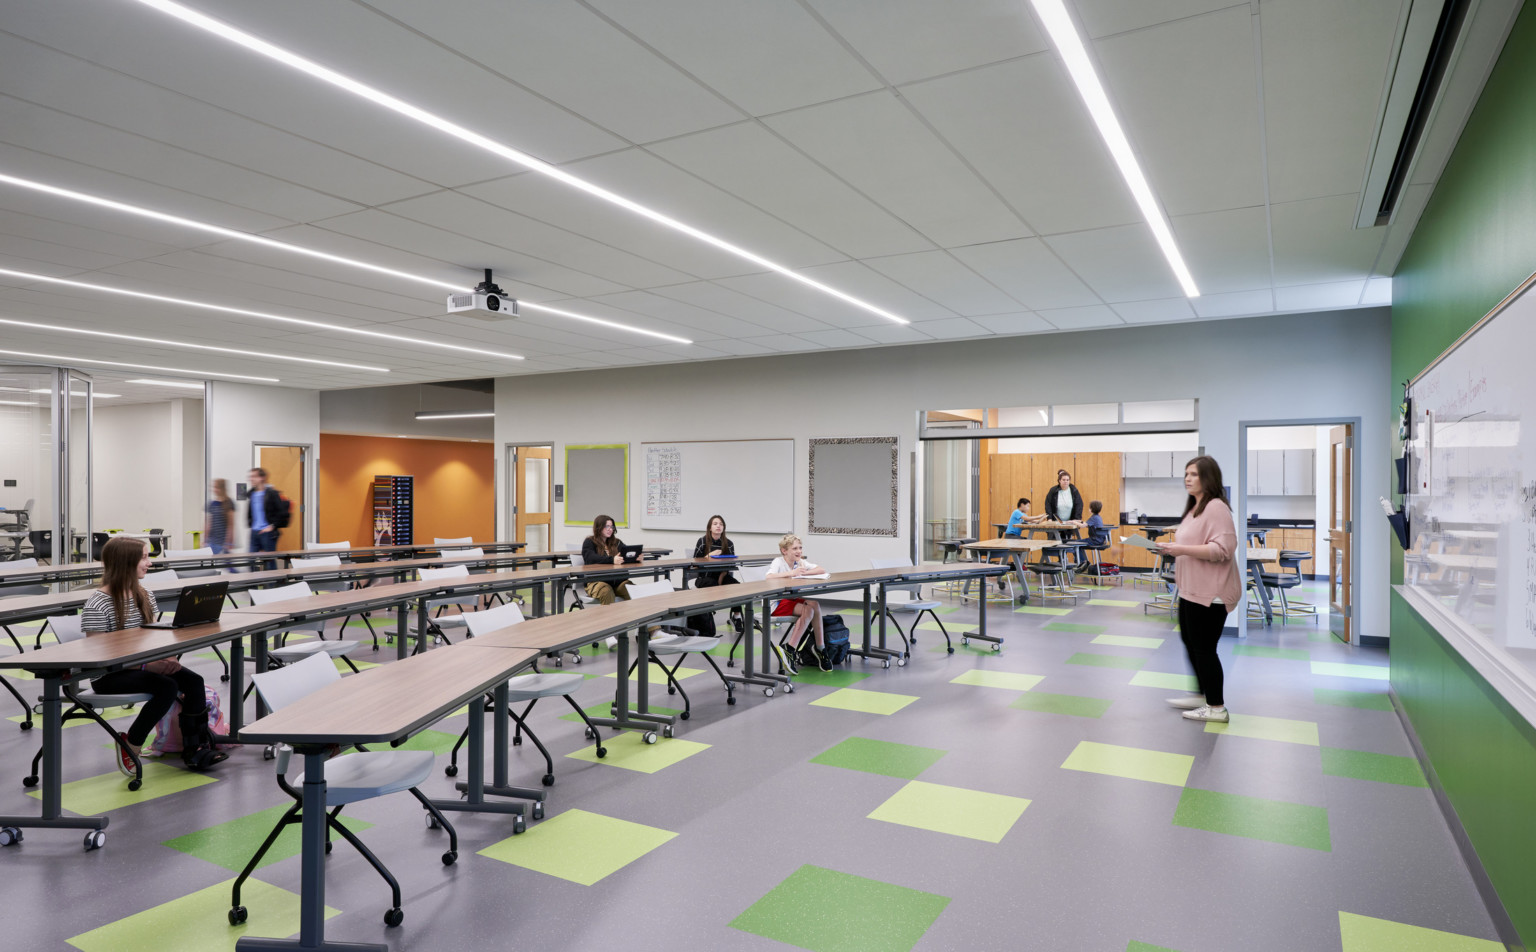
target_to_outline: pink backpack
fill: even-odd
[[[182,707],[178,700],[158,723],[154,736],[146,746],[146,752],[156,755],[182,752],[183,744],[178,718]],[[216,687],[205,685],[206,705],[210,732],[220,736],[228,736],[229,726],[222,712],[220,696]],[[233,748],[236,744],[217,745],[222,749]]]

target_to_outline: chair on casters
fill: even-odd
[[[24,506],[14,509],[0,510],[0,519],[7,520],[0,527],[7,527],[12,531],[26,532],[30,524],[30,512],[35,503],[35,498],[29,498]]]
[[[145,540],[149,548],[149,555],[152,559],[160,557],[163,550],[164,530],[159,528],[151,528],[144,531],[150,536]]]
[[[1311,617],[1315,624],[1318,614],[1317,606],[1300,600],[1292,601],[1287,594],[1288,590],[1298,587],[1302,581],[1300,563],[1312,557],[1311,553],[1297,550],[1280,550],[1277,555],[1279,572],[1261,572],[1261,578],[1265,586],[1278,592],[1280,607],[1274,614],[1286,625],[1291,617]]]
[[[28,530],[28,539],[32,549],[33,558],[50,564],[53,557],[53,531],[49,530]]]
[[[599,601],[586,593],[584,583],[578,581],[570,587],[575,600],[565,610],[582,609],[591,604],[595,604]],[[570,553],[568,557],[570,564],[573,568],[581,568],[585,567],[584,557],[577,553]]]
[[[449,538],[435,537],[432,545],[440,547],[444,546],[468,548],[474,545],[472,537]]]
[[[708,652],[719,646],[722,638],[701,636],[684,627],[667,625],[665,620],[649,640],[649,659],[660,666],[666,675],[669,695],[676,693],[682,697],[685,707],[680,716],[685,721],[691,716],[691,701],[675,675],[688,654],[699,654],[716,673],[727,692],[727,705],[735,705],[734,686],[725,676]],[[669,580],[642,583],[631,582],[629,591],[632,599],[669,594],[674,591]],[[677,655],[677,662],[669,668],[661,658]],[[638,657],[632,664],[626,677],[638,667]]]
[[[766,580],[768,566],[742,566],[737,570],[737,574],[743,584]],[[753,620],[760,632],[765,624],[770,626],[770,638],[774,628],[786,628],[792,625],[795,620],[795,616],[770,616]],[[735,654],[743,639],[751,633],[738,629],[728,656],[727,667],[734,667]],[[765,671],[770,659],[764,657],[763,662]],[[780,673],[789,674],[788,670]]]
[[[450,644],[445,628],[464,627],[464,614],[479,611],[481,595],[477,593],[470,595],[451,595],[427,600],[425,608],[429,613],[436,608],[437,615],[428,617],[427,623],[429,632],[437,639]],[[467,565],[455,565],[442,568],[424,568],[417,570],[421,581],[468,579],[471,573]],[[458,608],[461,613],[444,616],[442,611],[449,606]]]
[[[1068,587],[1066,582],[1067,566],[1059,561],[1045,561],[1046,556],[1059,553],[1059,547],[1051,547],[1040,550],[1041,561],[1027,564],[1027,568],[1040,578],[1040,589],[1039,596],[1042,602],[1050,600],[1070,600],[1075,604],[1079,593]]]
[[[585,736],[596,743],[595,753],[600,758],[606,757],[606,749],[602,744],[599,730],[572,696],[585,680],[585,675],[571,673],[539,672],[535,663],[535,673],[511,678],[507,683],[509,704],[528,703],[521,713],[511,711],[514,727],[513,745],[520,745],[525,732],[542,754],[546,762],[546,772],[541,780],[545,787],[554,784],[553,763],[550,753],[526,722],[537,701],[544,698],[563,697],[586,725]],[[481,611],[464,613],[463,620],[470,637],[483,635],[524,621],[519,605],[509,603]],[[468,731],[466,727],[453,747],[445,774],[450,777],[456,776],[458,752],[467,739]],[[488,711],[493,709],[494,699],[487,696],[484,702]]]
[[[360,587],[357,581],[345,579],[306,581],[313,593],[325,593],[355,590]],[[312,568],[339,568],[342,563],[341,558],[336,555],[290,559],[290,567],[295,569]],[[379,651],[379,643],[377,633],[373,628],[366,612],[358,615],[349,615],[342,618],[338,637],[344,637],[347,623],[354,617],[361,617],[369,631],[372,639],[372,650]]]
[[[112,707],[124,707],[151,701],[154,695],[146,693],[112,695],[100,694],[75,682],[64,686],[64,694],[72,704],[63,714],[61,721],[88,719],[97,723],[108,735],[115,745],[135,761],[135,776],[128,781],[128,789],[133,792],[141,788],[143,777],[143,763],[125,745],[122,736],[98,713],[102,709]],[[82,618],[78,615],[48,616],[47,622],[60,643],[76,641],[86,637],[82,629]],[[39,766],[42,755],[41,748],[33,758],[29,775],[23,779],[23,787],[34,788],[39,781]]]
[[[952,654],[954,650],[948,631],[934,610],[943,605],[939,601],[922,599],[921,584],[887,586],[886,593],[885,612],[907,645],[903,658],[910,658],[910,644],[917,644],[917,627],[923,614],[927,613],[938,626],[945,637],[948,653]],[[871,569],[881,569],[912,567],[912,562],[909,557],[888,559],[870,559]],[[914,613],[908,633],[904,631],[894,615],[896,611]],[[894,594],[902,597],[894,600],[890,597]]]
[[[360,642],[348,639],[327,642],[323,637],[325,620],[298,623],[279,632],[279,645],[268,650],[269,665],[275,661],[277,666],[286,666],[303,660],[312,655],[324,654],[331,658],[340,658],[355,674],[358,670],[347,655],[359,646]],[[301,598],[312,597],[314,593],[305,582],[301,581],[275,588],[250,590],[254,606]],[[287,635],[297,631],[317,631],[317,638],[290,646],[285,643]],[[251,692],[248,687],[246,697]]]
[[[37,585],[16,586],[0,589],[1,597],[40,595],[49,595],[49,586],[41,584]],[[11,560],[3,564],[8,571],[19,571],[25,569],[34,569],[38,567],[38,561],[34,558]],[[23,648],[16,635],[8,625],[0,625],[15,646],[18,653],[22,652]],[[37,646],[40,646],[41,627],[38,636]]]
[[[452,866],[457,860],[457,836],[454,827],[417,787],[430,776],[435,754],[429,751],[369,751],[359,746],[359,752],[332,757],[325,765],[325,804],[328,809],[327,828],[343,835],[392,888],[392,907],[384,916],[385,925],[395,927],[403,921],[400,885],[382,863],[337,816],[346,804],[408,790],[429,812],[429,827],[446,829],[450,838],[449,850],[441,855],[443,865]],[[341,677],[329,660],[316,655],[286,667],[252,675],[263,702],[274,712],[326,686]],[[302,821],[302,779],[286,777],[293,750],[283,745],[277,759],[277,783],[294,800],[234,882],[228,920],[232,926],[246,922],[248,912],[240,903],[241,888],[286,826]],[[329,834],[326,850],[330,851]]]

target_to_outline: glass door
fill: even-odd
[[[92,521],[90,473],[92,378],[65,368],[29,365],[0,365],[0,560],[34,558],[42,564],[61,564],[75,557],[89,558]]]
[[[922,534],[921,557],[929,561],[941,561],[945,554],[940,542],[968,535],[972,519],[972,459],[977,440],[928,440],[921,443],[923,454],[923,507],[919,518]]]
[[[1330,613],[1329,624],[1331,632],[1347,644],[1352,641],[1352,568],[1353,522],[1352,486],[1354,445],[1351,424],[1331,428],[1329,438],[1330,468],[1328,552]]]
[[[519,446],[509,445],[506,449],[512,540],[526,543],[526,552],[549,552],[551,541],[552,445]]]

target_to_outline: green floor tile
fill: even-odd
[[[1339,916],[1341,939],[1341,952],[1505,952],[1506,946],[1499,942],[1340,911]]]
[[[708,749],[711,745],[678,738],[661,738],[654,744],[645,744],[640,731],[627,731],[618,735],[605,737],[606,757],[597,758],[595,747],[589,744],[574,752],[566,754],[568,758],[651,774],[659,771]]]
[[[871,819],[998,844],[1023,814],[1031,800],[914,780],[903,787],[867,816]]]
[[[165,841],[162,845],[239,873],[280,818],[289,808],[290,804],[281,804],[268,809],[224,823]],[[296,823],[286,827],[258,865],[257,869],[300,854],[300,826]],[[356,834],[370,828],[372,824],[344,815],[339,819]]]
[[[842,688],[814,701],[810,705],[871,714],[890,715],[896,713],[918,699],[916,696]]]
[[[666,675],[657,664],[652,664],[647,667],[649,684],[665,686],[668,682]],[[704,669],[683,667],[674,674],[674,678],[678,681],[683,681],[694,676],[705,673]],[[617,672],[610,672],[601,677],[617,679]],[[627,679],[632,682],[638,684],[638,676],[632,675]]]
[[[1090,606],[1113,607],[1135,607],[1143,603],[1133,600],[1128,600],[1097,598],[1090,598],[1087,603]]]
[[[150,759],[143,764],[143,785],[139,791],[128,791],[126,778],[116,768],[109,773],[67,783],[62,788],[63,806],[65,810],[80,815],[98,815],[218,781],[214,775],[176,768]],[[41,791],[33,790],[27,796],[40,799]]]
[[[1270,646],[1240,644],[1233,648],[1233,654],[1245,656],[1287,660],[1306,661],[1310,659],[1309,653],[1301,649],[1287,649]]]
[[[1243,714],[1232,711],[1229,722],[1206,722],[1204,732],[1314,746],[1319,746],[1318,728],[1316,722]]]
[[[1092,652],[1076,653],[1066,660],[1066,664],[1126,669],[1138,669],[1144,664],[1146,659],[1142,658],[1107,654]]]
[[[1128,683],[1133,686],[1152,687],[1166,690],[1185,691],[1199,691],[1197,679],[1192,675],[1150,671],[1138,671]]]
[[[1014,613],[1031,614],[1054,616],[1062,616],[1070,614],[1073,609],[1052,608],[1040,606],[1025,606],[1013,609]]]
[[[584,710],[590,718],[608,718],[612,716],[612,701],[603,701],[596,704],[585,707]],[[649,712],[661,715],[677,715],[681,713],[681,709],[673,709],[659,706],[653,703],[649,707]],[[561,715],[559,719],[577,723],[583,723],[580,717],[573,711]],[[555,701],[563,706],[563,702]]]
[[[428,729],[414,735],[396,749],[419,751],[430,751],[436,754],[448,755],[458,740],[459,734]],[[486,729],[490,730],[489,720]]]
[[[1331,852],[1328,814],[1325,808],[1190,788],[1185,788],[1173,819],[1173,825],[1323,851]]]
[[[1379,680],[1384,681],[1390,680],[1389,668],[1385,666],[1332,662],[1311,661],[1311,674],[1339,677],[1346,677]]]
[[[170,952],[174,950],[196,950],[200,952],[223,952],[234,949],[236,942],[243,936],[286,937],[299,933],[299,895],[253,878],[243,884],[241,900],[250,913],[248,923],[232,928],[227,921],[233,879],[219,883],[70,938],[68,943],[83,952]],[[340,910],[325,906],[325,919],[340,915]]]
[[[1313,688],[1314,702],[1321,705],[1357,708],[1391,712],[1393,708],[1389,696],[1384,693],[1347,691],[1321,688]]]
[[[1137,748],[1082,741],[1062,764],[1062,768],[1177,786],[1183,786],[1193,765],[1194,756]]]
[[[1322,761],[1322,771],[1326,775],[1418,787],[1427,787],[1427,782],[1416,758],[1325,747],[1321,749]]]
[[[1030,691],[1022,695],[1008,706],[1018,709],[1083,717],[1100,718],[1113,703],[1110,699]]]
[[[1139,648],[1156,649],[1164,643],[1165,639],[1148,637],[1103,634],[1094,638],[1091,643],[1112,646]]]
[[[1107,626],[1103,625],[1073,623],[1063,622],[1051,622],[1041,626],[1043,630],[1081,634],[1099,634],[1107,630]]]
[[[111,707],[98,710],[101,716],[109,721],[135,717],[138,712],[138,708],[118,707]],[[62,728],[66,729],[95,724],[88,718],[76,718],[63,723]],[[7,717],[10,722],[21,723],[27,719],[23,713]],[[33,714],[33,722],[41,728],[42,717],[38,714]],[[6,676],[11,676],[7,671]]]
[[[1128,943],[1126,952],[1178,952],[1178,950],[1133,940]]]
[[[860,682],[870,677],[870,673],[840,666],[829,672],[824,672],[815,667],[801,668],[794,677],[795,683],[831,687],[846,687]]]
[[[361,660],[361,658],[351,658],[352,665],[358,669],[357,674],[372,668],[380,667],[379,663]],[[348,665],[347,661],[340,658],[332,658],[333,662],[338,672],[344,675],[352,673],[352,668]]]
[[[979,669],[972,669],[952,679],[949,683],[976,686],[998,688],[1017,691],[1028,691],[1044,680],[1043,676]]]
[[[837,767],[908,780],[914,779],[944,756],[944,750],[856,737],[851,737],[811,759],[812,763]]]
[[[728,924],[733,928],[815,952],[905,952],[914,946],[951,901],[947,897],[808,865],[801,867]]]
[[[529,827],[525,833],[512,836],[479,851],[479,855],[583,885],[591,886],[673,839],[677,833],[577,809],[572,809]]]

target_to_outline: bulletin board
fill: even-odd
[[[899,439],[895,437],[856,437],[852,438],[811,439],[809,453],[809,529],[810,533],[894,537],[898,535],[899,485]]]
[[[629,471],[629,443],[618,444],[566,445],[565,450],[565,511],[564,524],[568,526],[589,526],[599,514],[611,515],[617,527],[628,527]]]

